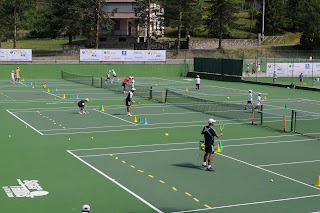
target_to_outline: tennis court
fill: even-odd
[[[0,90],[3,144],[1,154],[8,160],[0,162],[5,171],[0,178],[4,191],[0,196],[0,200],[4,201],[4,210],[8,212],[57,212],[56,205],[62,206],[59,212],[79,212],[82,204],[89,203],[93,212],[284,212],[303,212],[314,213],[320,211],[320,187],[315,186],[320,174],[319,140],[320,116],[320,98],[317,92],[238,83],[202,80],[201,89],[196,91],[194,87],[194,79],[182,77],[167,78],[161,77],[136,77],[137,93],[134,97],[136,103],[132,108],[133,117],[127,117],[124,102],[126,95],[122,93],[121,85],[116,82],[113,89],[104,86],[100,88],[61,79],[27,79],[20,84],[13,85],[6,81],[0,81]],[[204,137],[199,133],[210,117],[225,121],[224,136],[215,142],[223,144],[221,152],[216,154],[213,161],[214,172],[207,172],[201,166],[203,153],[199,148],[199,141]],[[31,198],[9,197],[6,186],[17,185],[17,180],[37,180],[43,189],[50,193],[45,196]],[[251,110],[244,110],[248,89],[253,89],[255,98],[259,91],[266,99],[263,107],[263,111],[252,116]],[[79,99],[90,98],[87,110],[90,114],[80,115],[76,105]]]

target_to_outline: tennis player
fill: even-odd
[[[114,69],[110,70],[112,71],[112,78],[111,83],[113,83],[115,78],[117,78],[117,74]],[[119,82],[119,79],[118,80]]]
[[[262,100],[261,99],[261,93],[258,93],[258,95],[256,99],[255,107],[252,109],[254,110],[258,109],[259,112],[261,109]]]
[[[136,87],[133,85],[135,85],[135,81],[134,76],[131,76],[131,82],[130,80],[131,88],[132,88]]]
[[[81,100],[78,102],[78,106],[80,109],[79,114],[87,114],[87,112],[85,110],[86,105],[85,104],[85,103],[90,101],[89,100],[88,98],[83,99],[85,100]]]
[[[13,69],[11,72],[11,78],[10,83],[15,84],[15,73]]]
[[[90,206],[87,204],[86,204],[82,206],[82,213],[90,213]]]
[[[253,99],[252,90],[249,90],[248,92],[247,103],[245,109],[246,111],[248,107],[248,105],[252,105],[250,106],[253,107],[252,101]]]
[[[110,69],[107,73],[105,83],[106,85],[109,80],[110,82],[110,74],[111,72]]]
[[[123,90],[124,95],[126,93],[128,93],[127,88],[127,84],[131,83],[130,82],[130,78],[128,77],[127,77],[123,80],[122,84]]]
[[[15,72],[15,80],[18,82],[20,82],[20,75],[21,71],[19,67],[18,66]]]
[[[200,82],[201,80],[199,75],[197,75],[195,80],[196,82],[196,90],[199,90],[200,88]]]
[[[216,121],[216,120],[213,119],[211,117],[208,121],[208,125],[204,127],[201,133],[202,134],[204,135],[205,143],[205,153],[202,166],[205,167],[207,166],[207,171],[214,171],[212,167],[212,161],[214,154],[215,149],[214,148],[214,137],[216,137],[218,138],[222,136],[224,134],[222,133],[217,134],[214,128],[213,127]]]
[[[135,103],[133,99],[133,93],[137,90],[134,88],[132,88],[128,93],[126,100],[127,114],[128,116],[132,116],[131,112],[130,114],[131,110],[131,105]]]
[[[302,72],[299,76],[300,85],[302,85],[303,79],[304,75],[303,77],[303,73]]]

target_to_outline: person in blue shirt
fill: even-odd
[[[301,85],[303,81],[303,77],[304,77],[302,72],[299,76],[300,84]]]

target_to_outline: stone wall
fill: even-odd
[[[253,46],[258,46],[259,44],[258,40],[256,39],[223,39],[222,42],[222,47],[225,48],[237,48]],[[194,40],[190,39],[189,42],[189,48],[190,50],[197,49],[215,49],[219,47],[219,39],[212,39],[198,40]]]
[[[99,46],[99,48],[112,49],[134,49],[134,43],[136,42],[136,38],[135,37],[125,36],[108,36],[106,39],[106,41],[100,41]]]

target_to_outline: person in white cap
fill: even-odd
[[[196,90],[199,90],[200,88],[200,82],[201,80],[199,75],[197,75],[195,80],[196,82]]]
[[[252,109],[254,110],[258,109],[260,112],[261,108],[262,101],[261,97],[261,93],[258,93],[258,95],[256,99],[255,107]]]
[[[86,98],[82,100],[81,99],[78,103],[78,107],[80,108],[79,114],[86,114],[89,113],[85,111],[85,107],[86,107],[85,103],[90,101],[88,100],[90,99]]]
[[[133,99],[133,93],[137,90],[134,88],[132,88],[128,93],[126,100],[127,114],[128,116],[132,116],[131,113],[131,105],[135,103]]]
[[[213,171],[212,165],[212,161],[215,149],[214,148],[214,137],[220,138],[223,134],[222,132],[218,134],[216,132],[214,128],[213,127],[216,121],[217,120],[212,119],[211,117],[208,121],[208,125],[204,127],[201,133],[202,134],[204,135],[205,143],[205,153],[202,166],[205,167],[207,166],[207,171]]]
[[[134,76],[131,76],[131,82],[130,80],[131,88],[133,88],[135,87],[135,81]]]
[[[253,107],[252,101],[253,99],[252,90],[249,90],[248,92],[247,103],[245,109],[246,111],[248,107],[248,105],[252,105],[250,106]]]
[[[115,78],[117,78],[117,74],[114,69],[110,70],[112,71],[112,78],[111,83],[113,83]],[[119,82],[119,79],[118,80]]]
[[[82,206],[82,213],[90,213],[90,209],[91,209],[89,205],[87,204],[86,204]]]

